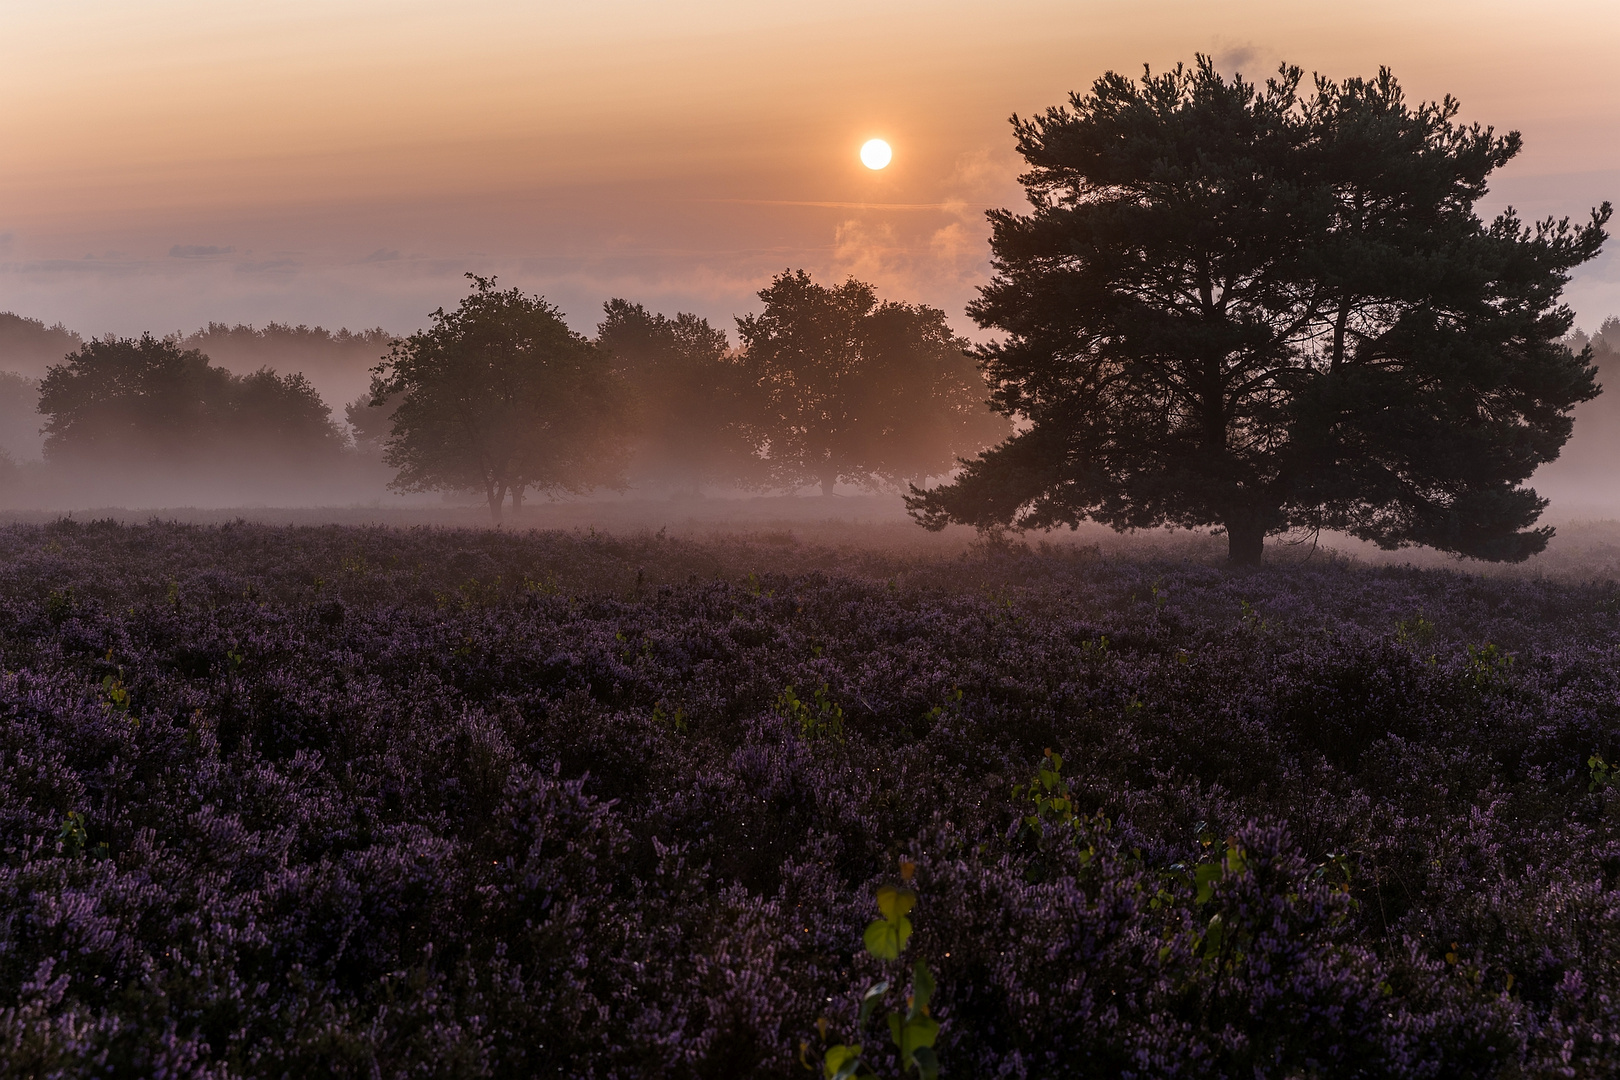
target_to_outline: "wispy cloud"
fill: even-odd
[[[233,253],[236,249],[232,246],[194,245],[176,245],[172,246],[169,252],[169,257],[188,259],[216,257]]]
[[[1236,74],[1247,69],[1250,77],[1257,73],[1255,69],[1261,58],[1261,50],[1250,42],[1225,46],[1216,50],[1213,54],[1213,59],[1216,69],[1227,74]]]
[[[41,275],[71,274],[124,276],[144,272],[149,268],[149,264],[142,260],[103,258],[88,255],[77,259],[37,259],[12,263],[0,263],[0,273],[31,277]]]
[[[956,202],[912,203],[886,203],[751,199],[706,199],[693,201],[731,204],[773,206],[788,206],[837,209],[911,211],[933,211],[955,213],[960,211],[964,204]],[[992,204],[986,203],[975,209],[990,209]]]
[[[301,269],[301,262],[294,259],[282,258],[255,262],[243,262],[236,265],[235,269],[241,273],[291,273]]]

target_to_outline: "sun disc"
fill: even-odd
[[[872,139],[863,144],[860,150],[860,159],[865,166],[872,170],[881,170],[889,164],[892,158],[892,150],[888,143],[881,139]]]

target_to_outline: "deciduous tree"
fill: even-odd
[[[209,405],[221,403],[225,373],[211,374],[206,356],[195,350],[182,350],[177,344],[145,334],[138,338],[89,340],[48,371],[40,387],[39,410],[44,417],[44,456],[53,462],[165,458],[172,462],[198,452],[206,434]]]
[[[611,370],[606,353],[567,327],[558,309],[541,298],[496,288],[495,279],[468,274],[474,289],[454,311],[435,310],[431,327],[395,344],[388,358],[374,370],[373,404],[379,406],[398,395],[384,459],[399,472],[391,485],[397,490],[470,490],[484,493],[493,519],[499,521],[507,495],[518,509],[526,489],[575,492],[622,484],[626,455],[623,425],[628,392]]]
[[[816,482],[829,495],[837,482],[877,488],[948,472],[959,455],[976,451],[1006,431],[1006,424],[985,406],[986,389],[966,349],[968,344],[952,332],[938,308],[878,300],[873,286],[853,279],[832,288],[815,284],[803,270],[783,273],[758,295],[766,304],[762,314],[738,319],[739,332],[759,390],[761,431],[768,446],[768,463],[777,482],[792,487]]]
[[[627,381],[635,400],[632,470],[639,481],[670,485],[696,492],[706,483],[745,487],[758,487],[766,478],[758,447],[751,388],[746,366],[730,353],[725,333],[697,315],[682,313],[673,318],[648,312],[642,305],[615,298],[604,305],[604,319],[598,329],[597,344],[610,353],[616,371]]]
[[[241,378],[210,364],[208,357],[196,350],[182,349],[176,342],[144,335],[140,338],[89,340],[48,371],[39,388],[38,408],[44,419],[44,455],[53,462],[83,464],[118,471],[156,466],[187,471],[313,465],[329,461],[342,450],[343,437],[331,421],[329,409],[302,374],[280,375],[266,368]]]

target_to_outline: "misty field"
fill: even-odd
[[[1603,1076],[1620,1068],[1620,792],[1607,763],[1620,761],[1620,587],[1318,560],[1232,574],[1207,554],[982,544],[962,553],[825,547],[781,531],[692,539],[663,534],[61,522],[0,528],[0,1044],[4,1075],[774,1077],[820,1075],[826,1047],[858,1040],[877,1075],[899,1076],[884,1013],[902,1014],[917,959],[931,970],[941,1076]],[[882,962],[862,947],[878,887],[904,883],[918,894],[900,960]],[[890,983],[858,1037],[861,994],[880,978]]]

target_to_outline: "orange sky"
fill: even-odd
[[[938,304],[965,330],[961,309],[987,274],[983,209],[1019,199],[1006,117],[1056,104],[1109,68],[1133,72],[1211,52],[1225,69],[1263,76],[1282,58],[1339,78],[1390,65],[1415,98],[1457,94],[1468,118],[1524,132],[1528,151],[1500,177],[1492,208],[1509,199],[1529,215],[1578,214],[1620,190],[1620,10],[1612,2],[1184,3],[751,2],[310,0],[250,4],[229,0],[0,4],[0,306],[91,333],[189,329],[211,319],[413,328],[462,294],[462,271],[491,272],[560,303],[578,329],[589,330],[606,298],[623,295],[659,310],[694,309],[729,326],[774,271],[801,266],[824,278],[856,273],[894,297]],[[1586,325],[1620,309],[1620,265],[1608,257],[1579,276],[1568,296]],[[860,167],[855,151],[872,135],[894,143],[895,163],[876,175]]]

